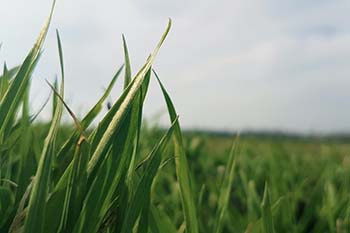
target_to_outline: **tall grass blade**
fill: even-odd
[[[232,146],[231,151],[229,155],[229,159],[226,167],[222,185],[221,188],[218,203],[217,211],[215,221],[214,233],[221,233],[223,229],[224,225],[224,219],[226,211],[228,207],[233,181],[235,173],[236,156],[237,146],[237,140],[239,139],[236,139]]]
[[[28,209],[28,214],[25,223],[23,232],[25,233],[36,232],[41,233],[43,229],[44,223],[45,210],[49,184],[50,184],[50,176],[52,160],[54,155],[55,144],[55,140],[59,126],[62,114],[63,106],[62,102],[57,104],[54,116],[52,120],[50,128],[44,144],[34,181],[33,188],[30,197]],[[64,70],[62,60],[62,50],[59,42],[59,53],[61,65],[62,79],[60,93],[62,97],[64,94]],[[57,38],[60,42],[59,36]]]
[[[29,53],[20,67],[14,79],[5,94],[0,104],[0,145],[7,136],[11,121],[14,119],[17,109],[22,98],[29,83],[28,83],[32,72],[39,59],[40,52],[48,30],[51,20],[53,14],[53,10],[55,5],[55,0],[54,0],[52,6],[50,14],[36,42],[34,46]]]
[[[186,226],[186,232],[191,233],[198,233],[198,223],[197,214],[195,203],[194,196],[192,188],[190,181],[190,177],[188,164],[183,144],[182,134],[179,123],[177,121],[174,131],[174,138],[173,136],[175,158],[176,170],[177,177],[180,187],[181,198],[184,215]],[[176,119],[177,115],[173,104],[171,100],[169,95],[161,82],[155,71],[154,73],[162,90],[168,109],[170,120],[173,121]]]
[[[101,111],[103,107],[103,104],[109,95],[115,83],[120,75],[122,70],[124,66],[122,65],[117,71],[101,98],[99,100],[93,107],[85,116],[81,122],[80,122],[82,130],[86,130]],[[66,168],[66,166],[62,166],[62,164],[66,164],[67,162],[63,162],[68,160],[68,162],[72,159],[69,155],[72,154],[71,151],[74,150],[74,145],[78,142],[80,135],[80,134],[76,129],[70,136],[61,148],[57,156],[57,163],[61,165],[60,167],[55,169],[55,172],[61,175]]]
[[[265,186],[263,200],[261,204],[262,216],[262,231],[265,233],[274,233],[273,219],[272,215],[269,190],[267,183],[265,183]]]
[[[18,188],[16,191],[16,204],[20,200],[25,191],[25,190],[28,185],[30,181],[29,176],[30,178],[35,170],[30,164],[29,160],[31,155],[29,154],[30,148],[30,138],[31,134],[30,127],[29,104],[29,87],[24,95],[23,102],[22,111],[21,128],[20,145],[21,143],[20,151],[21,155],[19,163],[19,172],[17,180],[18,184]]]
[[[88,173],[90,173],[99,160],[102,154],[110,143],[113,133],[119,128],[131,105],[136,95],[141,87],[147,73],[151,67],[152,64],[171,27],[171,22],[169,19],[168,25],[159,42],[155,49],[149,58],[148,58],[146,63],[137,74],[134,79],[134,81],[129,84],[130,89],[128,88],[124,91],[125,95],[122,95],[120,105],[117,112],[116,112],[101,138],[93,154],[88,166]]]

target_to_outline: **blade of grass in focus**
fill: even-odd
[[[22,97],[23,96],[28,85],[29,80],[33,70],[38,61],[40,56],[40,52],[48,30],[51,20],[53,14],[53,10],[55,5],[55,0],[54,0],[52,6],[50,14],[35,44],[31,51],[29,53],[20,67],[14,79],[2,99],[0,107],[0,144],[4,143],[4,139],[8,136],[9,124],[14,117],[18,106]]]
[[[63,108],[63,102],[58,102],[55,111],[48,134],[45,140],[45,142],[40,159],[34,182],[32,191],[30,197],[28,209],[28,213],[27,217],[25,221],[24,229],[24,233],[35,232],[42,232],[44,223],[45,209],[45,205],[48,192],[48,186],[50,185],[50,181],[51,163],[54,156],[55,140],[57,133],[62,114]],[[62,79],[61,80],[60,95],[64,97],[64,71],[62,50],[59,37],[58,35],[59,53]]]
[[[186,226],[186,232],[193,233],[198,233],[198,222],[196,212],[197,214],[195,203],[194,196],[192,188],[190,181],[190,177],[188,164],[186,155],[184,150],[182,134],[179,123],[177,121],[174,131],[173,141],[174,145],[174,150],[176,166],[176,171],[177,177],[180,187],[181,198],[184,215]],[[177,116],[174,106],[171,100],[169,95],[160,80],[155,71],[154,73],[160,86],[167,105],[168,109],[169,116],[171,121],[175,120]]]

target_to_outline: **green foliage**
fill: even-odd
[[[49,85],[53,91],[52,101],[53,113],[49,124],[34,121],[39,113],[31,115],[29,94],[31,75],[39,59],[52,16],[52,11],[36,42],[20,66],[9,69],[6,64],[0,77],[0,232],[53,233],[59,232],[90,233],[128,232],[149,233],[248,232],[349,232],[350,222],[350,158],[348,154],[350,146],[337,142],[327,142],[285,139],[271,140],[266,138],[242,137],[238,151],[238,140],[227,137],[210,136],[206,134],[182,133],[178,116],[169,94],[152,68],[153,62],[171,27],[170,21],[158,44],[141,69],[133,77],[126,40],[123,35],[123,44],[125,64],[119,68],[101,97],[82,119],[78,119],[64,100],[64,65],[63,46],[57,30],[57,38],[61,80]],[[143,108],[151,78],[158,81],[167,106],[171,127],[166,131],[143,124]],[[90,126],[101,112],[107,99],[124,68],[124,90],[95,128]],[[60,124],[65,108],[73,120],[74,125]]]
[[[224,223],[224,218],[226,210],[227,210],[231,192],[233,180],[235,172],[234,170],[235,168],[235,158],[236,144],[233,144],[229,157],[229,160],[224,175],[221,190],[218,201],[218,205],[215,222],[215,233],[219,233],[222,232],[223,227]]]
[[[265,186],[263,200],[261,204],[262,213],[263,225],[263,232],[266,233],[274,233],[274,230],[273,221],[271,208],[270,197],[268,186],[266,183]]]
[[[182,203],[185,221],[186,227],[187,232],[192,233],[198,233],[198,224],[197,215],[193,191],[190,178],[188,163],[185,153],[183,142],[182,133],[178,121],[175,125],[175,130],[173,139],[174,145],[174,152],[177,178],[179,183]],[[161,82],[156,73],[154,72],[156,76],[162,90],[168,109],[170,120],[173,121],[176,119],[177,115],[173,104],[167,92]]]
[[[60,92],[56,90],[58,83],[50,85],[53,90],[53,114],[50,125],[43,131],[46,136],[36,137],[35,142],[29,139],[38,133],[29,116],[29,91],[31,75],[39,57],[49,26],[53,12],[54,2],[50,15],[33,48],[19,68],[7,69],[6,64],[1,78],[0,127],[1,175],[1,203],[1,231],[22,232],[132,232],[137,226],[138,232],[148,232],[148,228],[160,231],[164,229],[177,229],[173,225],[165,226],[169,221],[168,217],[152,203],[151,191],[165,154],[171,138],[175,138],[177,153],[185,160],[183,145],[178,143],[181,138],[180,130],[174,108],[171,109],[172,126],[150,154],[142,163],[136,166],[136,162],[142,158],[139,153],[142,111],[151,75],[151,66],[171,27],[170,21],[157,47],[137,74],[132,79],[130,61],[124,35],[123,44],[125,55],[125,69],[124,92],[111,108],[96,128],[86,134],[86,130],[102,109],[103,103],[109,94],[122,69],[120,68],[102,97],[80,122],[64,100],[64,70],[62,44],[57,30],[57,38],[61,77]],[[181,170],[179,181],[187,189],[180,194],[184,196],[184,208],[189,210],[185,211],[186,226],[187,232],[198,232],[193,197],[188,195],[190,191],[187,162],[180,162]],[[60,120],[65,107],[73,119],[76,129],[64,139],[59,133],[61,128]],[[17,113],[22,105],[22,117]],[[190,220],[187,215],[189,211],[192,215]]]

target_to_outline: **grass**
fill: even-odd
[[[31,114],[29,96],[31,76],[39,59],[52,16],[53,6],[50,15],[35,44],[20,66],[9,69],[5,65],[0,80],[0,232],[76,232],[145,232],[186,232],[190,233],[205,232],[267,232],[350,232],[350,169],[349,144],[337,142],[297,140],[288,138],[271,140],[266,137],[243,137],[238,140],[230,137],[211,136],[207,134],[184,134],[181,130],[178,116],[171,98],[157,74],[152,68],[152,64],[171,27],[171,20],[158,44],[141,69],[133,77],[125,37],[123,41],[125,64],[117,70],[103,95],[83,118],[79,120],[64,101],[65,75],[63,45],[57,30],[58,58],[60,65],[60,80],[48,85],[53,91],[52,99],[53,113],[49,124],[36,121],[37,114]],[[142,121],[143,105],[151,78],[157,81],[168,109],[170,128],[166,130],[150,127]],[[113,104],[96,127],[91,127],[92,121],[100,114],[111,91],[118,78],[124,74],[124,91]],[[72,117],[72,125],[61,124],[61,116],[66,111]]]

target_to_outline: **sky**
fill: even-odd
[[[37,111],[48,95],[49,88],[44,79],[52,80],[59,71],[59,67],[55,29],[59,29],[63,45],[66,74],[66,91],[65,98],[77,115],[82,116],[98,99],[118,68],[123,63],[122,32],[126,35],[134,75],[157,43],[166,26],[168,18],[172,18],[173,26],[156,60],[154,66],[173,99],[184,128],[200,128],[216,130],[277,130],[308,133],[350,132],[350,0],[259,0],[255,1],[231,0],[179,0],[175,1],[153,0],[142,1],[138,0],[119,1],[105,0],[57,0],[54,16],[44,48],[44,52],[33,76],[31,98],[33,112]],[[48,14],[51,0],[2,0],[0,11],[0,40],[3,44],[0,54],[0,63],[6,59],[9,66],[20,64],[33,44]],[[157,83],[153,79],[144,110],[148,119],[159,119],[160,124],[169,125],[164,101]],[[114,101],[121,93],[121,78],[110,98]],[[49,117],[50,111],[48,107],[42,114],[42,118]]]

